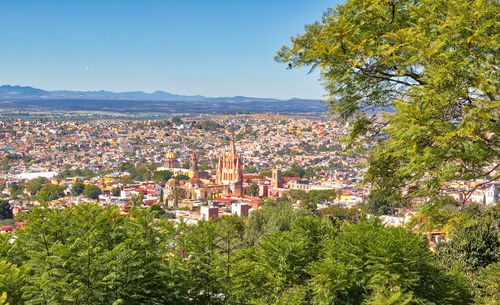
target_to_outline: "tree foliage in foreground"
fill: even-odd
[[[131,217],[121,216],[117,207],[102,208],[92,202],[61,210],[42,208],[33,209],[26,219],[25,227],[17,231],[14,242],[8,234],[0,235],[0,293],[5,291],[10,305],[24,304],[369,304],[466,304],[471,302],[471,291],[464,279],[447,271],[431,253],[426,239],[403,228],[387,228],[375,220],[362,220],[358,223],[342,222],[328,217],[312,216],[311,211],[294,209],[291,203],[284,200],[277,204],[270,202],[247,219],[234,216],[225,216],[208,222],[202,221],[195,225],[174,222],[165,218],[156,219],[157,209],[140,210],[132,208]],[[481,273],[481,299],[495,294],[494,287],[489,286],[494,266]]]
[[[327,244],[324,258],[312,267],[314,294],[314,303],[321,304],[379,304],[376,300],[396,298],[401,303],[419,304],[430,302],[438,304],[465,304],[469,301],[467,291],[460,286],[460,281],[439,269],[428,249],[428,241],[420,236],[414,234],[403,228],[386,228],[379,224],[363,221],[359,224],[349,227],[334,240]]]
[[[456,179],[497,178],[492,170],[499,168],[500,142],[500,102],[498,89],[500,85],[499,26],[500,1],[494,0],[463,1],[459,0],[404,0],[398,1],[349,0],[327,11],[320,22],[306,26],[305,33],[292,38],[292,45],[282,47],[275,60],[288,64],[289,68],[308,66],[320,70],[323,84],[329,94],[328,102],[331,110],[346,119],[354,120],[351,137],[353,143],[369,131],[378,130],[385,135],[372,152],[367,178],[375,187],[393,194],[405,185],[411,185],[410,195],[426,195],[436,193],[440,188],[439,182]],[[395,110],[378,118],[373,113],[381,109]]]
[[[460,214],[465,214],[466,217],[457,217],[455,227],[450,235],[451,240],[447,243],[439,244],[437,249],[440,259],[446,266],[458,268],[465,272],[476,272],[480,269],[488,266],[493,263],[500,261],[500,230],[499,226],[500,216],[500,207],[496,206],[483,211],[466,211]]]

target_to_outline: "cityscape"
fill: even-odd
[[[174,208],[173,189],[184,190],[174,206],[185,209],[172,211],[180,217],[192,220],[209,219],[230,213],[232,205],[249,207],[244,216],[262,205],[262,198],[280,198],[287,190],[330,190],[339,195],[334,199],[322,202],[321,207],[339,206],[355,209],[369,196],[371,184],[362,182],[367,163],[367,154],[345,150],[348,127],[328,116],[309,114],[248,114],[186,116],[154,121],[104,121],[74,122],[6,120],[1,123],[2,172],[0,177],[3,187],[2,196],[14,199],[11,203],[15,215],[40,204],[36,196],[44,184],[61,185],[65,195],[47,202],[57,208],[86,201],[98,201],[102,206],[116,205],[125,211],[130,209],[132,196],[140,196],[143,207],[158,205]],[[499,199],[500,182],[483,183],[483,179],[470,181],[451,181],[443,186],[443,193],[465,204],[475,202],[493,206]],[[81,193],[76,196],[72,186],[81,183],[99,188],[99,196],[90,198]],[[200,213],[201,206],[210,206],[213,214]],[[15,225],[2,226],[2,231],[13,231]],[[32,190],[33,181],[41,178],[41,182]],[[411,208],[399,215],[411,216]]]
[[[77,204],[82,201],[92,201],[96,199],[103,205],[116,204],[125,209],[130,208],[131,196],[144,195],[143,202],[146,206],[159,204],[172,207],[172,190],[177,187],[186,191],[178,206],[199,209],[202,204],[243,203],[247,201],[257,209],[262,197],[280,198],[285,191],[290,189],[338,191],[344,195],[331,202],[324,202],[325,206],[332,204],[355,207],[369,194],[369,185],[362,184],[362,175],[366,160],[365,154],[343,153],[343,137],[347,135],[345,125],[328,119],[317,121],[317,115],[242,114],[231,115],[173,117],[169,120],[155,121],[101,121],[79,122],[7,121],[2,122],[2,181],[5,195],[11,195],[13,185],[25,185],[37,177],[43,177],[47,183],[54,183],[65,187],[65,196],[53,201],[57,205]],[[99,198],[86,198],[82,196],[72,196],[72,187],[77,182],[99,187],[101,193]],[[20,200],[14,207],[17,212],[40,203],[35,200]],[[229,206],[222,204],[217,213],[223,215]],[[199,211],[190,213],[190,218],[201,219]],[[169,179],[157,178],[164,172]]]

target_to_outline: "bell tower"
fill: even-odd
[[[194,152],[193,150],[192,155],[190,158],[190,174],[191,178],[198,178],[198,163],[197,165],[198,160],[195,151]]]
[[[279,165],[277,165],[273,168],[272,173],[271,186],[274,188],[282,188],[283,186],[283,180],[281,170],[281,166]]]
[[[243,189],[243,176],[241,155],[237,153],[235,148],[234,137],[233,137],[230,144],[229,151],[224,153],[220,156],[219,156],[216,173],[216,182],[223,184],[230,185],[233,193],[241,194]]]

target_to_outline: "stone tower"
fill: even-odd
[[[198,160],[195,151],[194,152],[193,150],[192,155],[190,158],[190,177],[193,178],[198,178]]]
[[[272,171],[271,186],[274,188],[282,188],[283,186],[283,180],[281,170],[281,166],[279,165],[277,165]]]

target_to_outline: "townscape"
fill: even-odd
[[[326,115],[286,114],[240,114],[238,115],[186,116],[160,120],[138,121],[114,120],[78,122],[39,120],[7,120],[0,123],[1,173],[2,196],[8,199],[16,215],[41,204],[40,193],[50,185],[59,186],[61,191],[44,199],[52,206],[59,207],[97,200],[102,206],[117,205],[126,212],[132,206],[146,207],[157,205],[170,210],[174,218],[185,218],[191,221],[206,220],[233,213],[246,216],[252,211],[260,208],[266,198],[277,199],[294,191],[333,191],[337,195],[318,204],[318,208],[337,206],[355,209],[368,198],[371,184],[362,182],[367,160],[365,153],[346,149],[345,139],[349,129],[348,125]],[[454,181],[443,185],[443,192],[464,203],[477,202],[492,206],[498,201],[499,191],[498,182],[487,183],[475,188],[481,181]],[[399,225],[414,212],[411,206],[397,214],[402,220],[390,220]],[[2,231],[13,231],[16,224],[2,226]],[[95,192],[85,193],[82,184]],[[301,205],[300,199],[294,204]]]
[[[58,205],[74,204],[86,200],[99,200],[103,205],[116,204],[126,207],[131,204],[133,196],[141,196],[141,204],[148,206],[155,204],[173,208],[173,191],[176,187],[186,191],[177,200],[176,207],[188,207],[197,210],[203,205],[212,204],[247,202],[257,209],[263,197],[279,198],[286,189],[318,190],[342,190],[343,196],[324,204],[357,205],[367,194],[367,188],[361,178],[366,157],[362,154],[348,153],[343,152],[343,139],[347,130],[344,124],[330,120],[325,115],[321,121],[313,116],[300,115],[254,114],[250,115],[226,115],[212,116],[208,119],[199,116],[153,121],[100,121],[80,122],[5,121],[1,123],[2,176],[3,194],[12,198],[17,212],[25,210],[30,206],[39,204],[37,197],[39,189],[34,191],[25,188],[16,195],[16,186],[26,185],[42,176],[46,183],[53,183],[64,187],[64,196],[50,201]],[[74,197],[73,185],[78,182],[99,187],[99,197],[85,198],[84,193]],[[229,163],[238,158],[233,177],[220,178],[216,175],[221,166],[225,172],[227,164],[219,164],[219,157],[226,155]],[[202,217],[194,211],[189,217],[195,219]],[[235,182],[240,184],[235,188],[230,185]],[[168,179],[160,175],[167,172]],[[224,206],[219,212],[224,213]]]

